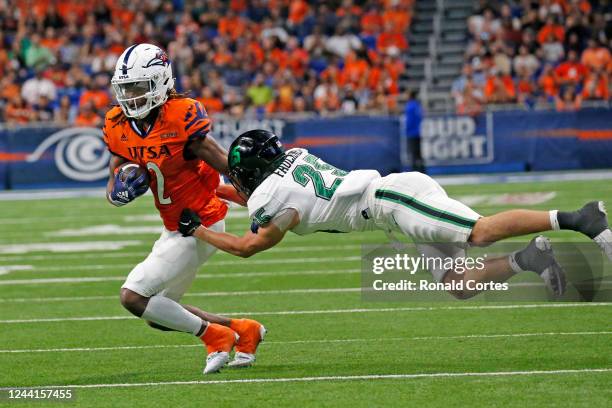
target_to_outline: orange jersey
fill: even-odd
[[[176,231],[181,212],[185,208],[190,208],[198,213],[204,225],[209,226],[223,219],[227,211],[227,205],[216,196],[216,190],[220,181],[220,174],[208,165],[183,149],[188,141],[205,137],[210,129],[211,122],[205,110],[199,102],[189,98],[169,99],[161,106],[158,116],[148,132],[142,132],[131,119],[113,121],[112,118],[121,112],[119,107],[112,108],[106,115],[103,131],[105,142],[110,152],[125,159],[148,169],[150,178],[150,187],[154,195],[156,207],[159,211],[166,229]]]

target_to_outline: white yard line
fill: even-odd
[[[585,369],[534,370],[514,371],[480,372],[451,372],[429,373],[389,374],[337,376],[302,377],[270,378],[260,378],[225,380],[207,380],[131,383],[80,384],[74,385],[56,385],[42,386],[36,387],[45,389],[52,388],[114,388],[137,387],[148,387],[170,385],[201,385],[230,384],[263,383],[319,382],[326,381],[361,381],[384,380],[402,380],[428,378],[453,378],[476,377],[491,377],[535,375],[557,375],[572,374],[605,373],[612,372],[612,368],[587,368]],[[0,388],[4,390],[9,388]]]
[[[368,313],[388,313],[425,311],[462,310],[471,310],[475,311],[488,310],[536,309],[539,308],[561,308],[584,307],[611,307],[612,303],[538,303],[535,304],[493,305],[455,306],[415,307],[381,308],[326,309],[322,310],[294,310],[276,311],[244,312],[221,312],[218,314],[229,316],[267,316],[300,315],[337,314]],[[136,317],[128,315],[122,315],[118,316],[99,316],[44,318],[28,319],[0,320],[0,324],[44,323],[71,321],[95,321],[136,319]]]
[[[297,258],[293,257],[283,258],[276,257],[272,259],[252,259],[248,261],[248,265],[292,264],[315,263],[323,263],[327,262],[331,264],[338,262],[360,261],[362,258],[359,256],[345,256],[343,257],[319,257]],[[28,271],[37,272],[60,271],[81,271],[94,270],[117,269],[125,269],[130,270],[136,265],[133,263],[124,263],[120,264],[112,263],[107,264],[72,265],[44,266],[34,266]],[[209,267],[216,266],[245,266],[246,261],[239,258],[234,259],[217,261],[213,260],[204,264]]]
[[[361,272],[361,269],[326,269],[324,270],[288,271],[284,272],[235,272],[211,274],[200,274],[196,275],[196,279],[218,279],[254,277],[260,277],[273,276],[277,277],[286,276],[326,275],[345,274],[356,274]],[[28,279],[4,280],[0,280],[0,286],[19,285],[28,285],[76,283],[107,282],[114,281],[125,281],[127,274],[121,276],[81,277],[40,278]]]
[[[234,291],[204,292],[187,293],[183,297],[213,297],[267,295],[292,294],[305,294],[328,293],[349,293],[360,292],[362,288],[311,288],[297,289],[275,290]],[[112,295],[110,296],[86,296],[64,297],[21,298],[8,298],[4,299],[0,298],[0,303],[19,303],[42,302],[55,302],[78,301],[101,300],[117,300],[119,295]]]
[[[404,341],[417,341],[478,339],[513,338],[555,336],[583,336],[612,335],[612,331],[602,331],[598,332],[587,331],[583,332],[553,332],[531,333],[486,334],[459,335],[453,336],[433,336],[399,337],[363,338],[333,339],[321,339],[278,341],[264,341],[261,346],[278,345],[303,344],[325,344],[342,343]],[[72,348],[30,349],[0,349],[0,354],[37,353],[80,352],[114,351],[129,350],[139,350],[169,348],[198,348],[203,346],[200,344],[178,344],[174,345],[156,345],[93,347],[85,348],[80,347]]]
[[[40,261],[51,260],[55,261],[71,259],[89,259],[112,258],[110,259],[129,257],[146,257],[149,252],[149,247],[147,250],[110,253],[90,254],[92,253],[74,254],[60,254],[11,256],[0,257],[0,262]],[[276,247],[266,250],[266,253],[309,252],[322,251],[357,250],[362,248],[361,244],[352,244],[348,245],[330,245],[296,246],[286,246]],[[214,257],[230,257],[233,255],[220,251]]]

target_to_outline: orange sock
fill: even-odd
[[[244,330],[243,326],[245,325],[245,320],[247,319],[231,319],[230,322],[230,328],[236,332],[240,334],[240,332]]]
[[[261,340],[260,332],[261,324],[255,320],[249,319],[232,319],[230,322],[230,326],[240,337],[236,345],[236,351],[238,351],[253,354],[256,352],[257,347]]]
[[[227,352],[231,351],[236,341],[236,333],[230,328],[214,323],[209,323],[204,333],[200,338],[203,341],[207,348],[208,354],[218,351],[223,351]]]

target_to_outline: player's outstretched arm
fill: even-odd
[[[228,170],[227,151],[218,144],[210,134],[204,138],[192,140],[186,147],[190,149],[194,156],[205,162],[220,173],[227,174]]]
[[[227,184],[220,184],[216,190],[216,194],[219,198],[231,201],[236,203],[242,206],[247,206],[247,201],[239,194],[234,186]]]
[[[272,247],[279,243],[283,238],[287,230],[293,227],[299,222],[299,218],[297,214],[294,210],[290,210],[279,217],[258,228],[256,233],[249,231],[242,237],[223,232],[218,232],[210,230],[201,225],[198,215],[193,211],[189,209],[183,210],[179,224],[179,231],[185,236],[191,235],[212,245],[219,249],[234,255],[246,258]]]

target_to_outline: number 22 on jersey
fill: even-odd
[[[314,191],[316,196],[328,201],[331,199],[336,190],[342,182],[347,172],[339,169],[324,162],[315,156],[309,154],[302,159],[309,164],[301,164],[295,167],[292,173],[294,181],[306,188],[309,181],[312,181],[314,187]],[[334,179],[329,187],[326,184],[322,172],[331,172],[332,175],[339,176]]]

